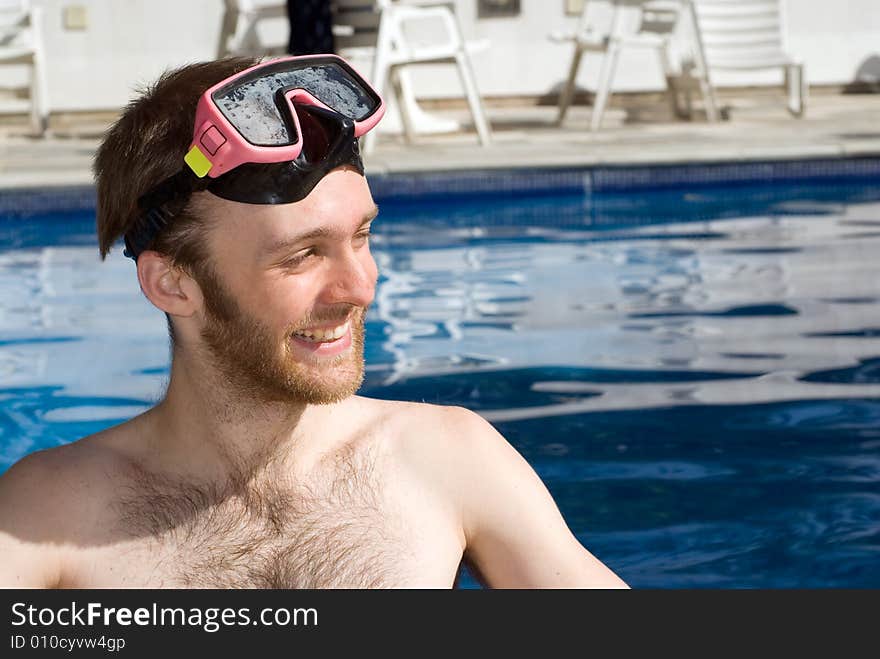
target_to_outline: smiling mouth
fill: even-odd
[[[312,343],[331,343],[337,341],[345,336],[348,332],[350,325],[350,321],[336,327],[323,330],[319,329],[313,330],[304,330],[292,333],[294,337],[301,340]]]

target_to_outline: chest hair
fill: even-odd
[[[403,567],[409,554],[402,530],[404,526],[378,473],[376,456],[349,452],[315,476],[294,484],[275,478],[233,478],[221,484],[193,484],[174,481],[133,466],[130,481],[116,504],[118,522],[125,535],[146,540],[147,558],[145,564],[152,565],[152,579],[193,588],[374,588],[391,586],[405,578]]]

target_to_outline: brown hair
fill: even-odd
[[[237,57],[193,64],[165,72],[153,85],[141,90],[138,97],[129,103],[118,120],[107,132],[97,152],[93,166],[97,189],[97,233],[101,257],[105,259],[113,244],[132,228],[139,215],[137,199],[163,180],[181,170],[184,155],[192,139],[196,107],[203,92],[218,82],[259,62],[256,58]],[[169,256],[174,264],[185,268],[194,274],[204,271],[206,259],[202,240],[205,218],[199,218],[187,204],[153,242],[150,248]]]

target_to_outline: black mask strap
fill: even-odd
[[[136,261],[139,254],[149,247],[155,238],[167,225],[173,217],[182,211],[194,191],[206,188],[206,183],[197,177],[188,166],[162,181],[138,199],[138,207],[142,212],[135,224],[124,236],[125,246],[124,255]]]

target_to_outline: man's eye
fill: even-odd
[[[292,268],[302,264],[307,259],[316,254],[315,249],[311,249],[299,253],[283,261],[280,265],[284,268]]]
[[[356,234],[355,238],[356,242],[362,243],[366,242],[371,234],[370,230],[367,230]]]

